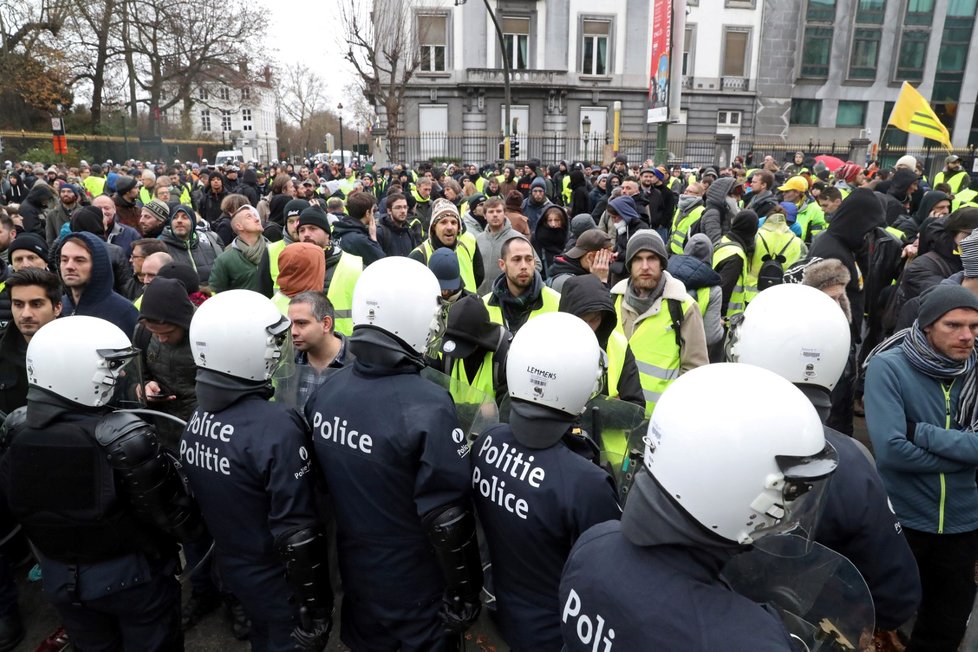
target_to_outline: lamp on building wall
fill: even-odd
[[[345,168],[345,155],[343,149],[343,120],[342,111],[343,107],[342,103],[337,104],[337,109],[339,113],[339,137],[341,164],[342,167]],[[344,172],[345,175],[345,169]]]
[[[584,157],[585,160],[589,160],[589,146],[590,134],[592,122],[589,116],[585,115],[581,122],[582,132],[585,144]]]

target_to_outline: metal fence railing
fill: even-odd
[[[149,160],[161,159],[198,160],[204,157],[212,160],[217,151],[228,148],[221,143],[200,139],[185,140],[164,138],[156,141],[142,139],[137,135],[125,137],[121,136],[78,134],[67,134],[69,155],[63,158],[70,163],[77,163],[77,159],[86,159],[91,162],[104,160],[123,161],[128,159]],[[0,130],[3,148],[0,157],[10,160],[19,160],[29,154],[52,149],[52,137],[50,133]],[[57,161],[61,157],[54,155]],[[54,161],[41,161],[47,163]]]
[[[857,142],[846,140],[822,141],[818,139],[790,142],[770,141],[741,138],[730,141],[728,136],[670,139],[667,144],[669,164],[690,168],[727,163],[740,156],[747,167],[758,166],[768,154],[781,164],[792,161],[795,152],[800,151],[809,159],[819,155],[828,155],[865,165],[870,159],[872,152],[867,141]],[[398,151],[390,153],[391,160],[416,165],[423,162],[440,163],[470,163],[480,164],[502,160],[502,134],[497,132],[475,132],[453,133],[401,133]],[[515,134],[512,160],[520,164],[534,157],[547,165],[561,160],[609,163],[613,155],[612,134],[603,132],[592,132],[586,137],[573,133],[545,132]],[[925,170],[940,169],[947,152],[939,148],[911,148],[892,146],[885,143],[875,154],[882,166],[892,166],[899,157],[909,153],[922,162]],[[621,134],[617,150],[633,163],[655,158],[657,142],[654,135]],[[969,171],[976,156],[973,148],[954,152],[962,158]]]

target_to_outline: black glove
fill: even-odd
[[[477,596],[473,599],[464,599],[456,594],[446,593],[443,598],[439,616],[448,631],[460,634],[465,632],[478,618],[481,608],[481,603]]]
[[[291,635],[296,645],[297,650],[304,652],[321,652],[326,646],[332,626],[332,614],[324,614],[310,615],[303,606],[300,616],[300,625],[296,626]]]
[[[906,436],[907,440],[913,443],[915,436],[916,423],[906,420]]]

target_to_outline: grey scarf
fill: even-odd
[[[267,247],[268,241],[265,237],[261,236],[254,245],[249,245],[243,241],[240,237],[236,237],[232,244],[233,247],[241,252],[241,253],[248,261],[257,266],[260,262],[263,255]]]
[[[626,287],[625,300],[639,315],[643,314],[650,309],[654,302],[662,296],[666,279],[666,275],[662,273],[656,287],[645,297],[639,297],[634,288],[632,281],[629,280]]]

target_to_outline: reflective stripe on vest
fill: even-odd
[[[733,256],[739,257],[742,262],[742,268],[737,283],[734,287],[729,300],[727,310],[724,317],[729,318],[744,311],[748,302],[756,292],[756,286],[750,296],[746,287],[748,272],[748,265],[746,255],[742,247],[731,242],[725,235],[721,241],[721,245],[716,249],[713,259],[713,266],[715,270],[719,263]]]
[[[698,221],[705,210],[705,206],[701,204],[693,209],[683,218],[677,213],[678,223],[674,223],[674,227],[670,237],[670,248],[673,254],[680,255],[684,253],[684,247],[688,239],[689,232],[693,224]]]
[[[628,342],[636,361],[643,393],[646,401],[646,417],[650,416],[661,395],[673,380],[679,377],[681,366],[681,352],[678,347],[673,327],[671,314],[665,299],[660,299],[658,312],[643,319],[636,324],[634,332]],[[615,306],[618,322],[615,330],[623,335],[622,322],[622,305],[623,296],[619,294]],[[687,296],[682,301],[683,315],[687,312],[693,301]]]
[[[453,364],[451,377],[495,399],[493,376],[493,352],[487,352],[482,363],[477,372],[474,379],[469,379],[465,369],[464,362],[460,359],[456,359]],[[456,402],[462,402],[464,397],[455,396]]]
[[[978,200],[978,191],[969,188],[955,195],[955,197],[952,203],[952,212],[963,206],[974,206]]]
[[[945,179],[945,173],[943,170],[935,175],[934,184],[935,187],[942,183],[946,183],[950,186],[951,194],[957,195],[961,189],[961,185],[964,183],[965,179],[969,177],[969,173],[963,169],[955,173]]]
[[[623,332],[613,330],[609,337],[607,347],[608,366],[607,375],[607,395],[611,398],[617,398],[619,395],[618,388],[622,373],[628,341]]]
[[[274,291],[280,290],[278,283],[279,269],[279,257],[287,244],[284,239],[276,242],[270,243],[267,247],[267,251],[269,256],[270,274],[273,285]]]
[[[475,293],[477,289],[477,284],[475,283],[474,272],[475,239],[470,232],[466,232],[459,235],[457,239],[458,243],[454,250],[456,254],[459,264],[460,277],[462,278],[465,289],[471,292]],[[421,250],[426,265],[434,251],[430,239],[425,241],[415,250]],[[465,255],[459,255],[461,251]]]
[[[551,288],[544,285],[541,290],[541,297],[543,302],[541,307],[530,312],[527,321],[540,314],[558,311],[560,297],[559,293]],[[490,292],[482,297],[487,309],[491,321],[509,328],[503,318],[502,312],[500,307],[496,305],[490,305],[489,300],[494,295]]]
[[[334,325],[334,330],[348,336],[352,334],[353,327],[352,318],[352,301],[354,287],[363,269],[363,262],[361,257],[344,252],[337,263],[327,293],[327,297],[333,305],[335,314]]]

